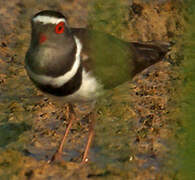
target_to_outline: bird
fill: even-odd
[[[85,103],[94,104],[103,96],[106,90],[111,89],[133,78],[138,73],[150,66],[163,59],[168,51],[169,47],[168,43],[158,42],[127,42],[104,32],[97,31],[89,28],[75,28],[68,25],[67,19],[61,12],[50,10],[44,10],[35,14],[31,19],[31,39],[29,47],[26,53],[25,62],[25,68],[29,77],[38,89],[42,91],[45,95],[54,97],[70,104],[70,119],[63,138],[58,149],[51,159],[53,161],[61,156],[66,139],[76,116],[73,107],[74,103],[79,103],[82,107]],[[88,140],[84,152],[82,160],[83,164],[89,160],[88,154],[94,133],[94,121],[92,121],[89,132]],[[95,118],[92,114],[92,119]]]

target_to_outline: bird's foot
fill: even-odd
[[[62,153],[58,151],[57,151],[48,162],[49,164],[54,162],[61,161],[62,161]]]
[[[83,158],[81,162],[81,164],[85,164],[89,162],[89,158],[87,157],[85,158]]]

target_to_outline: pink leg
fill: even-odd
[[[49,163],[54,161],[57,160],[61,159],[63,148],[65,142],[67,138],[69,132],[72,126],[73,122],[74,122],[76,117],[75,118],[75,113],[72,106],[70,106],[68,110],[70,115],[69,114],[70,118],[69,118],[70,120],[68,126],[66,129],[65,133],[58,149],[55,154],[54,154],[49,162]]]
[[[87,158],[88,154],[91,144],[94,134],[94,130],[95,118],[93,113],[90,114],[92,115],[88,116],[92,118],[90,118],[91,120],[89,130],[88,140],[86,145],[82,161],[82,163],[87,163],[89,159],[88,160],[88,156]]]

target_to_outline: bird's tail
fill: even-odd
[[[143,43],[138,42],[134,42],[131,44],[133,49],[134,49],[134,55],[133,60],[135,67],[133,74],[136,74],[140,72],[146,68],[159,61],[164,59],[164,58],[167,53],[171,48],[171,43],[164,42],[158,41],[153,41],[149,42]]]

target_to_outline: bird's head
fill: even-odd
[[[44,10],[34,15],[31,20],[32,29],[30,46],[26,56],[26,65],[28,72],[32,71],[32,72],[40,75],[44,75],[53,77],[57,77],[63,75],[71,70],[75,62],[79,65],[80,60],[76,60],[76,56],[80,56],[80,52],[81,48],[78,48],[78,41],[73,35],[70,29],[67,24],[65,16],[58,12],[49,10]]]
[[[61,43],[67,42],[67,43],[71,42],[72,38],[73,38],[70,30],[67,24],[67,22],[65,16],[60,13],[56,11],[46,10],[44,10],[34,15],[31,20],[32,30],[32,34],[31,45],[36,46],[53,46],[51,45],[58,47],[62,45]]]

